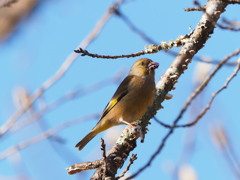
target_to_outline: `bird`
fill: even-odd
[[[98,122],[95,126],[82,140],[78,142],[75,146],[80,151],[99,133],[108,129],[114,126],[125,124],[133,127],[132,123],[135,121],[140,119],[146,112],[149,106],[153,104],[155,97],[156,92],[155,81],[155,69],[159,67],[159,64],[147,58],[141,58],[135,62],[132,66],[128,75],[120,84],[113,96],[106,106]]]

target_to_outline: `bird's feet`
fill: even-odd
[[[125,129],[129,132],[128,133],[136,135],[133,137],[136,139],[140,137],[141,139],[142,144],[144,142],[145,134],[143,131],[142,127],[139,125],[134,125],[129,123],[129,128]]]
[[[131,127],[126,129],[130,132],[129,133],[133,134],[137,134],[138,135],[134,137],[136,138],[140,137],[141,139],[142,144],[144,142],[145,134],[143,131],[144,131],[140,125],[137,125],[137,126],[130,123],[126,121],[124,121],[121,117],[120,122],[122,122],[124,124],[129,125],[127,126]]]

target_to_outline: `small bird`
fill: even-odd
[[[100,118],[100,119],[96,125],[81,141],[77,143],[75,147],[80,151],[85,147],[85,145],[99,133],[112,127],[118,125],[124,124],[128,125],[133,126],[131,123],[141,118],[146,112],[148,107],[152,105],[154,100],[156,91],[155,84],[155,70],[159,65],[158,63],[146,58],[143,58],[136,61],[131,68],[129,73],[127,77],[121,83],[113,96],[105,108]]]

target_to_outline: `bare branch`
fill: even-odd
[[[131,129],[128,125],[122,133],[116,144],[108,151],[107,155],[108,163],[109,163],[108,167],[111,167],[107,169],[107,170],[105,178],[115,178],[115,176],[117,172],[118,169],[121,168],[124,162],[127,158],[129,154],[136,146],[136,134],[139,133],[137,129],[138,128]],[[93,180],[97,180],[102,178],[103,174],[101,173],[103,168],[101,165],[95,172],[91,179]]]
[[[193,57],[193,60],[196,60],[200,62],[211,64],[219,64],[220,61],[218,60],[209,59],[209,58],[200,57],[196,55]],[[223,65],[226,66],[236,66],[237,64],[237,62],[227,62]],[[169,50],[167,53],[171,55],[176,56],[178,55],[178,53],[173,51]]]
[[[129,55],[116,55],[112,56],[110,55],[102,55],[90,53],[86,50],[84,50],[81,48],[77,49],[79,50],[73,50],[77,53],[80,53],[82,57],[83,56],[87,56],[85,55],[95,58],[104,58],[109,59],[126,58],[135,57],[143,55],[148,54],[156,53],[162,50],[167,51],[171,48],[175,46],[176,47],[182,46],[188,41],[189,35],[184,35],[186,36],[180,36],[175,40],[170,40],[169,43],[166,43],[166,41],[162,41],[161,44],[157,45],[151,44],[147,46],[145,46],[145,50],[140,51],[140,52],[128,54]]]
[[[227,56],[221,61],[220,62],[215,68],[204,81],[189,97],[179,114],[175,120],[175,121],[179,121],[190,105],[191,103],[203,89],[207,86],[209,82],[214,76],[221,67],[230,59],[235,56],[239,55],[240,51],[240,49],[237,49],[236,51],[231,54]],[[177,127],[188,127],[194,125],[193,121],[192,123],[187,124],[183,125],[177,125]]]
[[[200,2],[198,0],[194,0],[193,3],[193,4],[198,7],[193,8],[186,8],[183,10],[188,11],[201,11],[205,12],[206,8],[206,6],[204,5],[202,6]]]
[[[238,21],[231,21],[223,17],[221,20],[223,24],[230,26],[240,26],[240,22]]]
[[[87,170],[95,169],[102,165],[102,161],[103,163],[102,159],[98,160],[92,162],[88,162],[75,164],[65,169],[69,170],[68,171],[68,174],[72,175],[77,173],[81,173],[79,172]]]
[[[228,30],[233,31],[240,31],[240,22],[238,21],[229,21],[228,19],[224,18],[222,18],[221,21],[221,23],[217,23],[217,25],[219,28]]]
[[[207,105],[197,117],[193,122],[185,125],[181,125],[178,127],[189,127],[195,125],[206,113],[210,108],[212,103],[215,98],[220,92],[226,88],[227,88],[228,85],[231,81],[237,74],[240,68],[240,60],[239,58],[238,64],[231,76],[229,77],[228,78],[224,85],[218,90],[214,93],[213,93],[211,98],[208,104]]]
[[[127,171],[129,171],[130,168],[133,163],[137,158],[137,154],[132,154],[132,156],[131,156],[129,164],[127,166],[121,174],[115,178],[117,180],[123,177],[125,176],[123,175],[125,175]]]
[[[134,22],[130,22],[132,21],[118,9],[115,12],[115,13],[129,28],[138,35],[144,40],[149,43],[152,44],[157,44],[157,42],[152,39],[141,30],[132,23]]]
[[[162,122],[154,116],[153,118],[155,121],[156,122],[162,126],[166,128],[170,128],[169,129],[173,127],[169,125]]]
[[[227,3],[232,4],[240,4],[240,0],[227,0]]]
[[[240,49],[235,50],[232,54],[228,55],[221,61],[219,63],[215,68],[208,76],[198,88],[191,94],[180,112],[178,116],[175,120],[176,121],[180,120],[190,105],[193,100],[199,95],[208,84],[210,81],[222,66],[229,60],[233,57],[239,55],[240,53]],[[177,125],[174,127],[171,126],[160,121],[155,117],[154,116],[154,120],[161,125],[167,128],[177,128],[186,127],[190,127],[196,124],[199,120],[199,119],[194,120],[193,122],[181,125]]]
[[[78,48],[80,49],[74,50],[74,52],[82,54],[80,55],[83,56],[87,56],[85,55],[95,58],[101,58],[110,59],[125,58],[135,57],[140,56],[146,54],[150,54],[150,52],[147,52],[147,53],[143,51],[142,51],[135,53],[131,54],[133,53],[126,55],[117,55],[113,56],[109,55],[102,55],[90,53],[86,50],[83,50],[82,48]]]
[[[97,23],[92,31],[81,43],[78,47],[81,48],[85,49],[92,41],[96,39],[96,38],[102,30],[102,29],[107,22],[112,16],[113,14],[114,16],[115,9],[116,9],[125,1],[123,0],[116,0],[116,2],[111,5],[107,10],[103,16]]]
[[[184,11],[203,11],[204,12],[206,8],[205,6],[198,6],[200,7],[189,8],[185,8]]]
[[[106,150],[106,146],[103,139],[101,137],[101,147],[103,159],[103,167],[104,165],[103,170],[103,179],[105,179],[105,175],[107,170],[107,166],[108,162],[107,164]]]
[[[233,31],[240,31],[240,30],[239,26],[237,29],[237,27],[229,26],[225,26],[218,23],[217,25],[219,28]]]
[[[230,167],[231,171],[232,170],[238,180],[240,177],[240,165],[239,160],[235,153],[231,144],[230,139],[227,132],[221,124],[217,124],[217,126],[216,128],[212,127],[211,129],[211,133],[213,140],[213,141],[223,154],[224,158]]]

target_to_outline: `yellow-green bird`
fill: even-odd
[[[148,107],[152,105],[154,100],[156,91],[155,86],[155,75],[154,71],[159,65],[158,63],[146,58],[143,58],[136,61],[131,68],[129,73],[127,77],[121,83],[113,96],[105,108],[99,121],[96,125],[81,141],[77,143],[75,147],[79,148],[79,151],[83,149],[88,142],[92,139],[99,133],[111,127],[122,124],[126,124],[132,126],[131,123],[141,118],[146,112]]]

